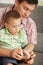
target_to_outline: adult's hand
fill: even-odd
[[[29,64],[33,64],[34,63],[34,59],[36,55],[33,51],[31,52],[30,53],[30,59],[26,62]]]
[[[22,60],[23,56],[23,52],[22,49],[16,48],[18,49],[11,50],[10,55],[11,57],[17,59],[18,60]]]

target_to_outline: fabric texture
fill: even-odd
[[[4,29],[0,30],[0,47],[13,50],[13,49],[17,48],[21,48],[25,46],[25,44],[26,46],[28,42],[27,39],[27,35],[24,34],[22,30],[19,31],[18,36],[10,34],[8,30],[7,29]]]
[[[2,58],[3,65],[8,65],[6,64],[11,63],[15,65],[18,65],[17,60],[12,58],[8,58],[4,57],[6,58]]]

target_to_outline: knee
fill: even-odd
[[[8,63],[7,65],[14,65],[12,63]]]

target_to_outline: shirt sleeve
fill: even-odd
[[[28,39],[29,43],[33,43],[35,46],[37,43],[37,30],[35,22],[30,18],[29,19],[29,23],[28,34]]]
[[[3,17],[5,16],[3,16],[9,9],[9,7],[3,7],[5,8],[0,8],[0,29],[3,28]]]

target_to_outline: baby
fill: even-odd
[[[13,58],[5,58],[7,57],[3,58],[3,63],[6,63],[4,64],[9,65],[10,62],[10,65],[17,64],[19,64],[17,62],[18,58],[22,52],[23,57],[22,55],[22,60],[24,55],[28,60],[30,57],[30,56],[28,52],[26,51],[21,51],[20,49],[24,50],[22,48],[28,44],[27,37],[27,36],[22,30],[20,27],[21,21],[21,17],[19,13],[15,10],[10,10],[12,11],[7,12],[4,18],[4,22],[5,28],[1,30],[0,31],[0,47],[3,48],[11,50],[17,49],[18,48],[17,54],[16,52],[15,55],[17,57]],[[20,50],[20,54],[18,53]],[[19,55],[18,56],[18,54],[19,54]]]

